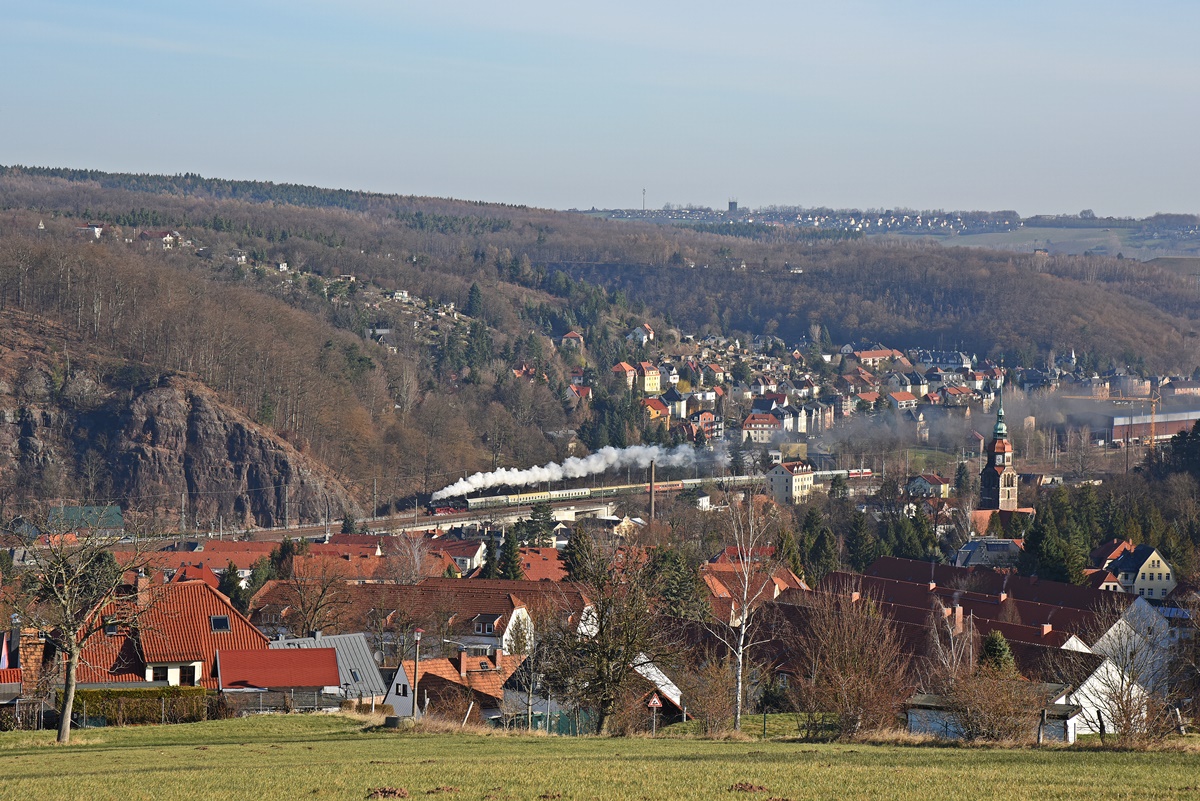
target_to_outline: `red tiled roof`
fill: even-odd
[[[21,674],[22,672],[20,668],[9,668],[5,669],[0,669],[0,684],[19,684],[22,680]]]
[[[997,572],[981,568],[962,568],[894,557],[880,557],[866,571],[866,575],[908,582],[925,583],[932,581],[949,592],[959,587],[970,587],[973,592],[994,596],[1004,591],[1010,598],[1038,604],[1047,615],[1054,609],[1062,608],[1060,615],[1073,610],[1090,611],[1114,600],[1132,604],[1137,597],[1123,594],[1096,590],[1075,585]],[[1022,616],[1025,622],[1044,623],[1048,620],[1029,620]]]
[[[335,649],[331,648],[264,648],[264,649],[230,650],[222,649],[217,652],[217,669],[220,689],[255,689],[309,687],[336,687],[340,685]]]
[[[567,577],[567,573],[558,550],[552,547],[522,547],[520,552],[522,571],[527,581],[564,581]]]
[[[420,675],[413,680],[421,696],[427,693],[435,699],[432,703],[436,705],[436,698],[449,692],[456,693],[465,687],[477,694],[485,697],[483,701],[499,705],[504,696],[503,686],[508,679],[524,661],[526,657],[520,654],[497,654],[491,657],[463,655],[420,660]],[[413,660],[406,660],[402,663],[406,674],[413,677],[416,670]],[[466,678],[462,676],[460,669],[464,657],[466,666]]]
[[[219,588],[220,578],[205,564],[201,563],[196,565],[188,564],[182,564],[171,581],[178,582],[196,580],[202,581],[214,589]]]
[[[146,664],[203,662],[198,680],[202,685],[215,688],[214,660],[217,649],[267,649],[267,638],[233,607],[226,597],[201,580],[147,587],[138,603],[146,607],[138,617],[136,633],[122,625],[113,636],[100,631],[85,642],[79,672],[79,682],[86,683],[144,681]],[[229,631],[213,632],[212,616],[228,616]],[[101,616],[114,613],[117,608],[115,602],[99,612]],[[119,603],[133,603],[133,599],[123,599]]]

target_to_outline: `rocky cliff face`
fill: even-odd
[[[0,482],[36,494],[54,493],[77,499],[110,498],[161,511],[177,520],[182,503],[190,528],[268,526],[341,517],[345,512],[360,517],[361,509],[341,483],[329,471],[274,434],[220,401],[214,392],[196,382],[177,377],[164,378],[156,386],[125,394],[108,394],[93,381],[77,390],[87,397],[72,399],[70,381],[56,392],[53,377],[31,367],[17,387],[0,387],[0,421]]]

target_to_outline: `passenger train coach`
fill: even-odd
[[[463,509],[472,511],[482,509],[531,505],[544,502],[553,503],[572,500],[583,500],[649,493],[650,483],[643,483],[594,487],[588,487],[463,498],[448,499],[431,512],[435,514],[444,514]],[[764,480],[761,475],[747,476],[729,476],[718,478],[693,478],[669,481],[655,481],[655,492],[673,492],[712,484],[722,489],[734,488],[749,485]],[[870,477],[872,471],[868,469],[860,470],[818,470],[813,476],[818,483],[828,481],[837,476],[853,479]]]

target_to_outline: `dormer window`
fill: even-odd
[[[114,618],[107,618],[104,622],[104,632],[106,636],[117,636],[119,629],[118,624]]]
[[[214,615],[210,617],[211,631],[215,633],[226,633],[231,631],[230,617],[227,615]]]

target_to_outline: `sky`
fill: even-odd
[[[636,208],[686,203],[723,207],[730,198],[749,208],[771,205],[977,210],[1143,216],[1157,212],[1200,212],[1200,3],[1025,0],[987,3],[931,0],[733,3],[611,0],[607,3],[362,0],[123,1],[119,3],[0,0],[0,163],[251,179],[565,208]]]

